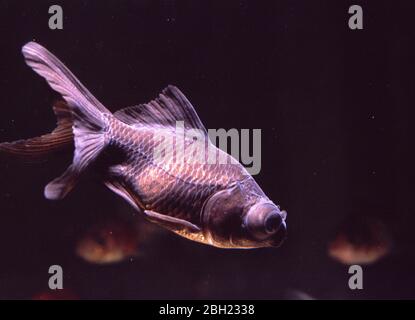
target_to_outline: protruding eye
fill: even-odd
[[[271,234],[277,232],[280,227],[282,223],[282,219],[280,215],[278,214],[270,214],[265,220],[265,224],[264,222],[266,232]]]
[[[245,224],[256,239],[262,240],[268,238],[274,234],[276,234],[284,223],[283,218],[278,207],[271,203],[266,203],[260,202],[252,207],[248,212],[245,218]]]

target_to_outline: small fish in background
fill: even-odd
[[[75,146],[73,161],[64,173],[46,186],[44,194],[47,199],[56,200],[63,199],[89,171],[93,171],[106,186],[129,203],[148,220],[181,236],[194,241],[222,248],[252,248],[280,246],[287,236],[286,212],[270,200],[246,169],[230,155],[217,148],[209,139],[208,133],[190,102],[178,88],[170,85],[153,101],[126,108],[112,113],[86,89],[64,64],[45,48],[31,41],[22,48],[26,63],[36,72],[45,79],[52,88],[61,94],[66,103],[53,107],[59,123],[57,128],[50,134],[37,138],[0,144],[0,153],[32,157],[43,156],[51,150],[56,150],[71,144]],[[154,155],[159,148],[165,151],[164,157],[155,159]]]
[[[377,218],[364,216],[351,216],[342,224],[332,241],[330,241],[328,248],[328,253],[330,257],[339,262],[347,265],[356,264],[372,264],[384,257],[390,252],[392,244],[390,235],[384,223]]]
[[[77,242],[76,249],[77,255],[88,263],[99,264],[109,264],[121,262],[131,258],[137,257],[142,255],[145,244],[153,239],[157,232],[148,222],[137,219],[132,219],[128,220],[124,218],[114,217],[99,222],[87,229]]]

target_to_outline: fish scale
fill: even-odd
[[[141,201],[146,207],[163,214],[190,220],[199,223],[201,210],[206,199],[215,192],[227,186],[231,180],[242,177],[243,170],[229,170],[235,165],[219,164],[191,164],[174,161],[173,157],[166,157],[167,162],[157,165],[152,159],[153,150],[158,144],[154,137],[157,129],[146,127],[134,128],[114,119],[109,119],[108,134],[110,143],[124,150],[129,156],[127,161],[123,165],[127,168],[120,178],[125,179],[139,196]],[[186,150],[190,147],[189,143],[185,144],[184,158],[186,159]],[[217,179],[218,172],[222,174],[222,179]],[[170,165],[171,171],[166,172],[165,168]],[[175,135],[172,129],[170,134]],[[230,177],[229,173],[235,175]]]

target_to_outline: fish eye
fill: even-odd
[[[274,214],[270,215],[266,218],[264,223],[265,231],[268,233],[274,233],[278,230],[282,223],[282,219],[280,215],[278,214]]]
[[[267,203],[262,203],[260,202],[249,209],[244,221],[248,229],[255,238],[259,240],[263,240],[268,238],[278,233],[280,229],[284,227],[284,220],[285,216],[275,205]]]

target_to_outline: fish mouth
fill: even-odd
[[[272,247],[280,247],[287,237],[287,227],[285,221],[284,223],[283,221],[278,230],[269,240],[268,244]]]

